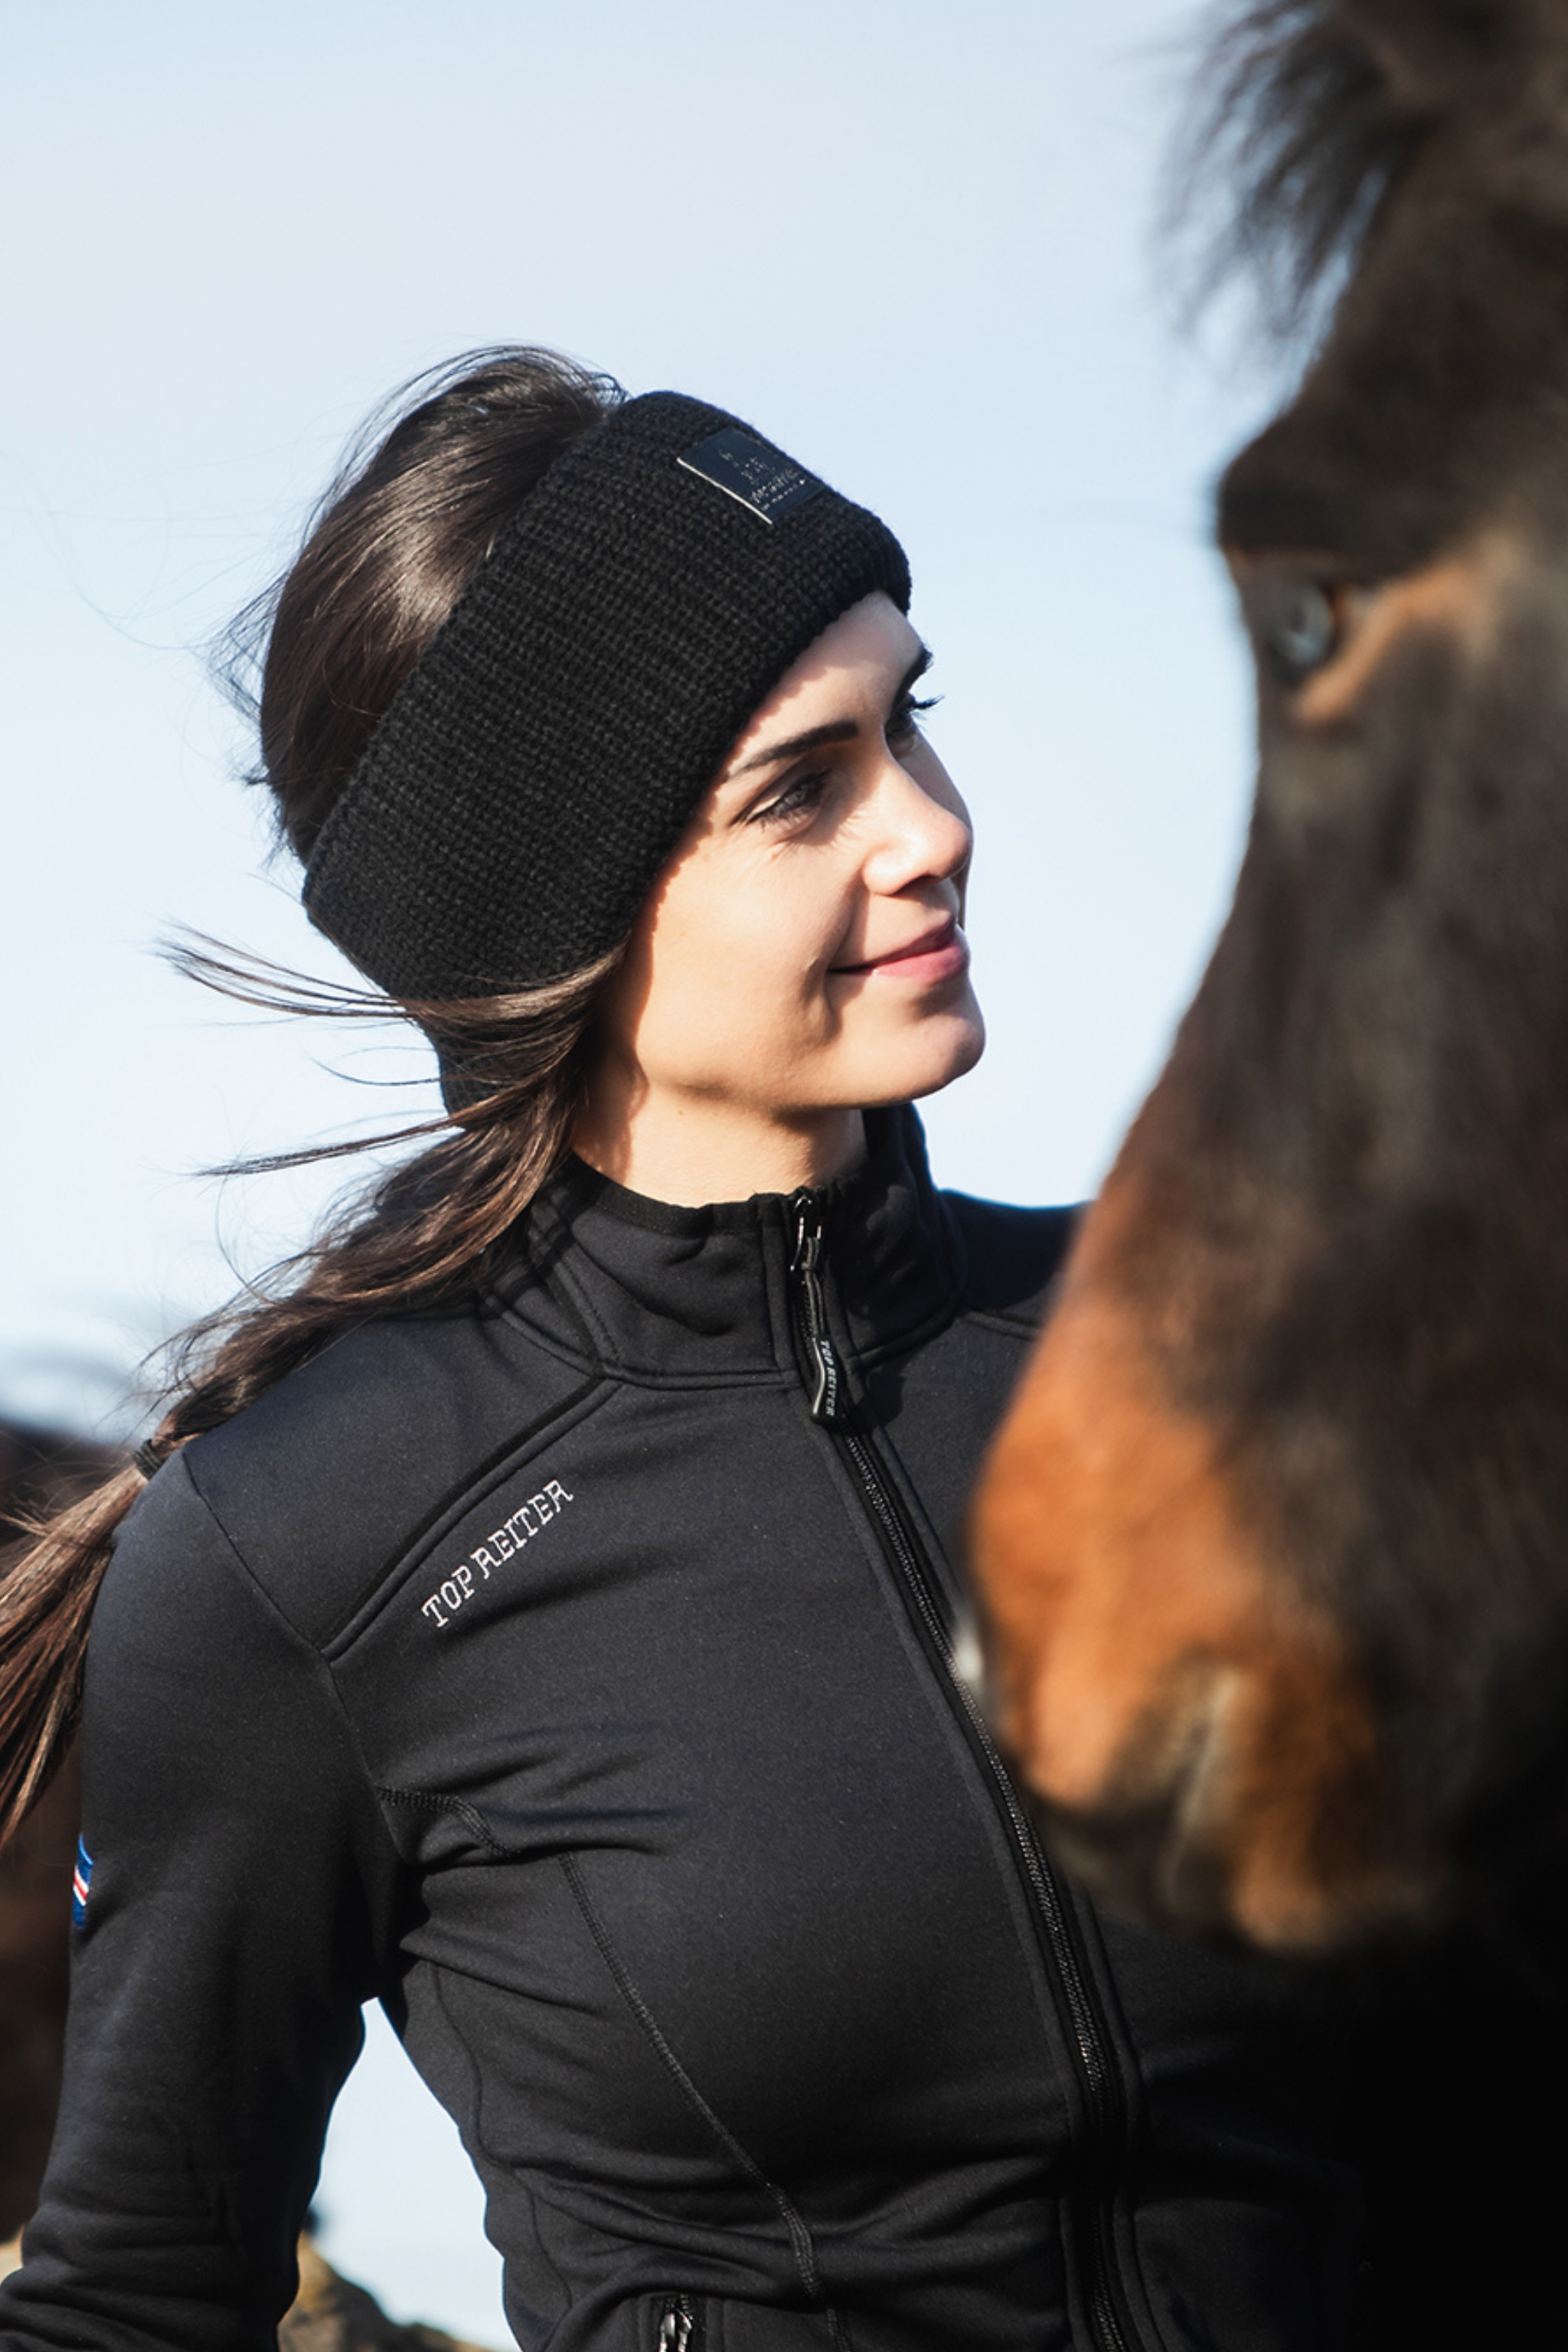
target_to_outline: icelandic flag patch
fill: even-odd
[[[79,1838],[72,1884],[72,1913],[74,1924],[78,1929],[85,1928],[87,1922],[87,1909],[93,1864],[83,1841]]]

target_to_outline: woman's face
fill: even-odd
[[[640,916],[605,1010],[602,1078],[633,1118],[658,1110],[710,1126],[715,1118],[805,1129],[821,1117],[926,1096],[972,1066],[984,1043],[961,921],[973,838],[963,803],[918,727],[914,687],[928,659],[914,629],[880,593],[852,608],[814,643],[759,708],[698,812]]]

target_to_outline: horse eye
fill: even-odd
[[[1313,582],[1284,580],[1254,583],[1247,597],[1250,622],[1258,645],[1282,683],[1293,687],[1324,666],[1336,650],[1340,636],[1340,615],[1332,593]]]

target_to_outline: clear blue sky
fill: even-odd
[[[1212,473],[1269,396],[1260,377],[1220,371],[1176,337],[1152,232],[1155,168],[1179,85],[1173,57],[1193,13],[1166,0],[804,0],[765,10],[722,0],[447,0],[438,11],[404,0],[0,0],[7,367],[0,389],[0,641],[5,645],[5,1079],[13,1140],[0,1176],[0,1408],[76,1417],[104,1413],[146,1347],[297,1237],[334,1181],[317,1175],[213,1188],[194,1169],[399,1115],[424,1092],[380,1097],[340,1076],[424,1077],[419,1055],[247,1021],[168,975],[148,946],[176,918],[317,973],[334,970],[234,772],[248,752],[203,674],[201,645],[278,568],[359,415],[402,377],[468,346],[504,338],[551,342],[613,371],[634,391],[668,384],[728,404],[891,520],[911,551],[918,623],[936,651],[934,737],[973,807],[980,836],[971,931],[994,1043],[980,1071],[929,1110],[934,1157],[948,1181],[1005,1197],[1068,1199],[1090,1190],[1157,1062],[1226,899],[1247,804],[1250,728],[1246,664],[1205,524]],[[355,2081],[337,2131],[323,2200],[343,2250],[403,2310],[503,2340],[472,2207],[384,2054]]]

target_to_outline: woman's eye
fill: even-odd
[[[747,822],[766,824],[784,821],[813,808],[820,802],[828,782],[828,771],[808,772],[790,779],[773,797],[752,811]]]
[[[915,734],[921,716],[934,708],[939,697],[918,698],[907,693],[895,707],[889,717],[886,730],[887,739],[890,744],[900,744],[907,741]]]

